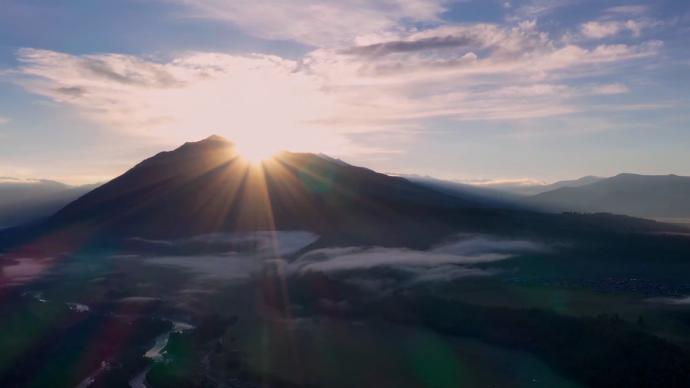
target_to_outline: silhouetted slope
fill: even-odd
[[[265,162],[260,169],[249,165],[238,156],[232,143],[215,136],[196,143],[187,143],[174,151],[161,153],[142,162],[121,176],[89,193],[57,213],[50,221],[52,226],[82,224],[110,233],[148,237],[169,237],[231,230],[280,229],[305,229],[325,234],[335,231],[357,234],[386,234],[400,233],[401,227],[437,213],[472,206],[457,198],[414,184],[402,178],[388,176],[315,154],[282,153],[273,160]],[[432,230],[443,227],[443,220],[427,219],[428,228]]]
[[[656,176],[631,174],[621,174],[614,177],[579,187],[566,187],[537,195],[531,198],[533,202],[553,209],[590,212],[607,212],[641,217],[658,218],[677,218],[690,217],[690,178],[673,175],[660,175]]]

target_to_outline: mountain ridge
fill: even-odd
[[[690,217],[690,178],[673,174],[661,175],[646,175],[630,173],[621,173],[616,176],[578,187],[565,187],[533,196],[531,200],[535,203],[549,208],[567,211],[606,212],[649,218],[679,218]]]
[[[430,206],[443,209],[462,207],[462,203],[455,198],[413,184],[402,178],[392,177],[361,167],[352,166],[341,161],[313,154],[282,152],[272,160],[264,162],[260,172],[241,159],[233,143],[218,136],[213,136],[198,142],[189,142],[171,151],[161,152],[139,163],[125,173],[70,204],[50,218],[49,223],[55,225],[78,223],[95,224],[107,231],[147,237],[163,237],[207,233],[224,230],[287,228],[300,228],[322,232],[330,230],[370,227],[375,224],[380,232],[384,223],[394,231],[394,219],[409,222],[410,215]],[[266,198],[256,198],[264,189]]]
[[[283,152],[255,166],[241,158],[232,142],[217,135],[195,142],[188,142],[170,151],[161,152],[138,163],[121,175],[84,195],[44,221],[10,230],[0,236],[0,246],[14,245],[42,236],[52,236],[52,243],[63,244],[74,239],[96,241],[119,241],[132,237],[168,239],[222,232],[237,232],[263,230],[306,230],[318,234],[324,244],[399,246],[425,248],[455,233],[482,233],[561,238],[574,235],[644,231],[677,230],[669,226],[650,221],[607,215],[590,216],[551,214],[494,203],[479,204],[476,198],[463,197],[415,183],[402,177],[390,176],[317,154]]]

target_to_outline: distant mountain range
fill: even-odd
[[[217,135],[198,142],[187,143],[172,151],[162,152],[138,164],[122,175],[80,197],[38,225],[13,229],[0,236],[0,242],[15,243],[42,235],[61,236],[53,241],[66,245],[71,238],[116,240],[134,236],[144,238],[172,238],[228,231],[273,230],[307,230],[320,235],[322,244],[380,245],[426,247],[453,233],[464,232],[501,234],[566,235],[621,230],[664,230],[669,228],[656,223],[624,217],[564,215],[539,212],[515,195],[463,186],[460,190],[435,181],[431,184],[382,174],[321,155],[284,152],[256,167],[243,160],[232,143]]]
[[[97,185],[72,186],[49,180],[25,180],[13,178],[4,177],[0,179],[0,229],[25,223],[49,216],[79,197],[95,188]]]
[[[625,173],[609,178],[601,179],[589,184],[574,186],[565,186],[530,197],[530,202],[534,203],[549,209],[571,211],[594,212],[605,212],[657,219],[673,219],[690,218],[690,177],[686,177],[674,175],[641,175]]]
[[[491,185],[476,185],[440,180],[428,177],[406,176],[410,181],[456,196],[469,198],[487,205],[527,209],[535,211],[558,212],[609,213],[673,222],[686,223],[690,216],[690,177],[671,175],[642,175],[625,173],[609,178],[589,176],[574,180],[560,181],[552,184],[539,186],[503,186],[499,184]]]
[[[142,236],[183,235],[231,229],[300,228],[321,231],[348,230],[348,234],[371,235],[374,229],[389,237],[405,235],[399,230],[421,214],[426,217],[438,213],[427,227],[428,231],[447,229],[458,221],[447,219],[449,214],[505,211],[558,213],[562,212],[607,213],[666,220],[690,218],[690,178],[672,175],[658,176],[623,174],[608,178],[590,176],[546,185],[467,184],[414,175],[394,177],[350,165],[340,160],[318,154],[283,153],[267,164],[260,181],[250,174],[230,142],[217,135],[199,142],[187,143],[173,151],[161,153],[138,164],[128,172],[100,187],[96,185],[72,186],[49,180],[26,181],[8,178],[0,178],[0,229],[51,216],[50,224],[88,223],[101,229]],[[270,202],[270,221],[256,193],[258,183]]]

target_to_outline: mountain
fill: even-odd
[[[550,208],[571,211],[594,212],[604,212],[649,218],[690,218],[690,177],[686,177],[674,175],[642,175],[625,173],[578,187],[563,187],[533,196],[530,200],[537,204]]]
[[[515,194],[528,196],[535,195],[554,190],[565,187],[578,187],[594,183],[607,178],[592,176],[586,176],[579,179],[558,181],[550,184],[532,184],[514,183],[510,182],[506,183],[491,183],[472,186],[496,190]]]
[[[424,241],[424,234],[448,229],[443,212],[473,207],[472,203],[412,183],[405,179],[382,174],[321,155],[284,152],[258,167],[245,162],[236,151],[234,144],[218,136],[213,136],[201,141],[188,143],[172,151],[160,153],[140,163],[125,173],[71,203],[48,220],[46,228],[76,227],[114,236],[134,236],[150,238],[168,238],[226,231],[240,231],[270,229],[304,229],[328,235],[375,238],[379,241],[402,240],[414,233],[417,238],[410,241]],[[409,226],[421,219],[429,219],[424,231],[412,230]]]
[[[124,174],[80,197],[40,224],[14,228],[0,235],[0,247],[14,246],[30,241],[41,241],[30,246],[56,248],[83,244],[88,240],[103,247],[104,241],[118,242],[133,237],[148,239],[169,239],[215,233],[263,230],[306,230],[322,236],[318,243],[326,245],[375,245],[426,248],[457,232],[534,236],[548,238],[588,234],[600,234],[604,231],[665,230],[670,226],[625,217],[564,215],[542,213],[520,208],[495,199],[482,198],[479,192],[464,196],[412,182],[404,178],[386,175],[316,154],[283,152],[259,165],[253,165],[241,158],[233,143],[216,135],[201,141],[187,143],[172,151],[162,152],[138,164]]]
[[[24,180],[5,177],[0,179],[0,229],[22,224],[52,215],[67,204],[93,189],[96,185],[71,186],[59,182],[48,180]]]

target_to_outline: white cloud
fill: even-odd
[[[16,80],[29,90],[63,104],[71,106],[86,117],[110,127],[145,135],[152,135],[178,142],[212,133],[223,134],[243,145],[260,143],[265,147],[287,148],[297,150],[323,146],[325,152],[332,152],[343,146],[345,141],[332,131],[324,132],[311,123],[328,116],[333,108],[332,98],[321,90],[322,86],[317,77],[300,71],[298,62],[267,55],[233,55],[213,53],[188,53],[166,61],[156,61],[133,56],[111,54],[78,56],[44,50],[24,49],[19,52],[22,76]]]
[[[232,281],[245,281],[269,267],[281,262],[284,257],[295,253],[313,243],[319,237],[309,232],[301,231],[260,231],[245,233],[220,233],[203,235],[177,240],[150,240],[138,238],[131,239],[126,246],[130,254],[114,256],[117,258],[136,258],[147,264],[182,269],[202,279],[220,279]]]
[[[613,83],[611,84],[605,84],[596,86],[592,88],[592,94],[599,95],[607,95],[620,94],[630,92],[627,86],[623,84],[617,83]]]
[[[574,0],[528,0],[523,2],[517,7],[515,7],[515,11],[508,16],[508,20],[515,20],[534,19],[543,17],[559,9],[561,9],[572,4]]]
[[[636,44],[610,44],[585,47],[555,39],[540,29],[534,20],[507,26],[489,24],[445,25],[416,30],[386,29],[382,32],[361,31],[356,45],[337,48],[319,48],[296,60],[261,54],[241,55],[190,52],[166,59],[114,54],[74,55],[45,50],[25,49],[19,51],[20,68],[15,71],[15,80],[30,91],[74,108],[85,117],[107,126],[140,134],[158,136],[175,142],[217,132],[240,143],[260,143],[262,147],[321,152],[340,155],[362,152],[387,152],[386,146],[366,149],[352,143],[349,133],[383,131],[398,133],[421,128],[424,120],[439,118],[462,120],[515,120],[567,114],[588,108],[578,104],[577,99],[589,95],[623,93],[626,87],[614,82],[590,87],[573,87],[573,81],[584,83],[589,76],[612,74],[620,64],[652,57],[659,52],[662,42],[652,41]],[[392,1],[385,4],[396,7],[422,7],[424,3]]]
[[[585,37],[598,39],[609,36],[614,35],[620,32],[622,28],[622,23],[616,22],[605,22],[591,21],[581,25],[581,32]]]
[[[625,5],[623,6],[616,6],[606,9],[606,13],[618,14],[639,15],[648,12],[648,6],[644,5]]]
[[[506,239],[485,235],[462,234],[457,236],[457,240],[452,242],[447,243],[434,248],[434,252],[445,253],[459,255],[472,256],[488,254],[503,254],[513,255],[517,253],[542,251],[545,248],[540,244],[528,240],[510,239]]]
[[[185,5],[196,12],[196,16],[225,20],[248,33],[265,39],[291,40],[310,45],[319,46],[349,45],[359,36],[374,33],[381,33],[400,30],[403,23],[436,21],[438,16],[444,9],[443,0],[341,0],[337,1],[323,0],[295,0],[289,1],[263,0],[229,1],[219,0],[174,0]]]
[[[622,21],[618,20],[608,20],[606,21],[590,21],[583,24],[580,27],[581,34],[586,38],[595,39],[600,39],[616,35],[626,31],[635,36],[639,36],[644,29],[652,28],[660,23],[647,20],[626,20]]]
[[[268,271],[278,271],[287,276],[300,276],[315,272],[331,274],[356,275],[349,279],[363,287],[382,290],[402,284],[413,284],[425,282],[444,282],[466,277],[487,276],[494,274],[495,270],[485,268],[487,264],[508,259],[517,255],[545,251],[546,247],[533,241],[499,238],[487,235],[461,234],[452,240],[426,251],[397,248],[369,247],[347,247],[323,248],[309,251],[291,262],[284,260],[285,255],[294,254],[310,245],[318,237],[308,232],[290,231],[212,234],[177,240],[155,240],[135,239],[126,245],[128,254],[113,256],[122,259],[136,259],[145,264],[178,268],[194,275],[190,280],[222,279],[228,281],[247,281],[253,276]],[[372,269],[381,269],[385,271],[368,271]]]
[[[441,245],[428,251],[422,251],[398,248],[385,248],[379,247],[367,248],[355,247],[319,249],[307,253],[289,265],[290,272],[301,274],[312,272],[320,272],[329,273],[348,272],[378,268],[391,268],[414,274],[418,276],[424,275],[432,276],[428,272],[433,271],[440,266],[455,267],[462,270],[463,275],[470,273],[473,265],[489,263],[508,259],[519,253],[540,251],[544,249],[541,245],[530,241],[520,240],[503,240],[485,236],[466,235],[461,237],[456,241]]]
[[[466,264],[464,265],[493,262],[506,259],[510,256],[503,254],[485,254],[470,256],[440,253],[388,248],[350,248],[348,249],[325,249],[312,252],[301,258],[295,264],[301,272],[336,272],[369,269],[379,267],[433,267],[444,264]]]
[[[5,117],[0,116],[0,125],[4,124],[10,121],[10,119]]]
[[[660,48],[659,42],[649,42],[636,45],[600,45],[590,49],[571,44],[560,45],[539,29],[534,22],[525,22],[509,28],[488,24],[440,27],[403,35],[395,40],[371,40],[370,44],[345,50],[321,49],[310,53],[305,60],[305,68],[324,79],[325,83],[338,92],[339,101],[347,104],[351,113],[343,116],[353,125],[353,118],[387,122],[404,119],[412,120],[436,117],[446,117],[460,119],[515,119],[556,115],[576,111],[577,107],[567,101],[573,94],[566,85],[554,83],[559,80],[609,71],[619,63],[653,56]]]
[[[545,251],[546,247],[533,241],[504,239],[485,235],[474,235],[466,234],[457,236],[455,240],[440,245],[427,251],[413,250],[401,248],[366,247],[347,247],[318,249],[306,253],[296,260],[283,266],[284,273],[297,278],[314,273],[320,273],[335,277],[354,286],[371,292],[384,293],[402,287],[433,283],[454,281],[461,278],[491,276],[501,271],[491,264],[520,255]]]

